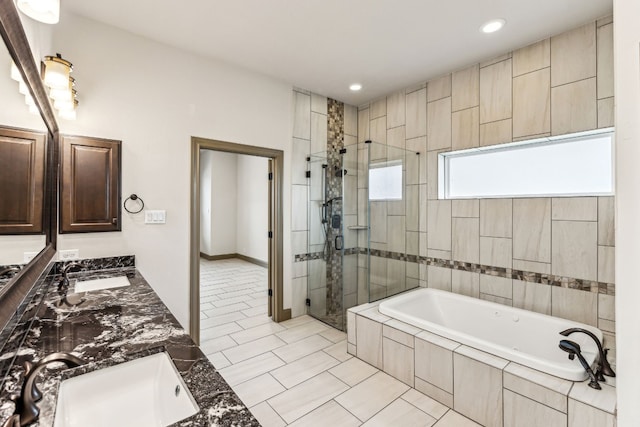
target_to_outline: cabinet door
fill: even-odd
[[[0,127],[0,234],[43,234],[44,175],[45,163],[45,134],[31,131]]]
[[[61,136],[61,173],[60,196],[60,233],[116,231],[121,231],[120,204],[120,187],[121,141],[76,136]]]

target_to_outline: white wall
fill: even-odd
[[[210,150],[201,150],[201,252],[207,255],[240,254],[266,262],[268,258],[268,189],[267,185],[268,159],[259,157],[218,152]]]
[[[237,204],[238,197],[237,190],[237,155],[233,154],[208,150],[201,150],[201,169],[204,165],[209,173],[208,177],[201,176],[201,209],[208,209],[208,217],[201,220],[201,252],[207,255],[217,255],[232,254],[237,252],[236,247],[237,236],[236,232]],[[207,195],[203,194],[206,186],[209,191]]]
[[[240,254],[266,262],[268,258],[268,159],[254,156],[239,155],[237,166],[237,231],[236,252]]]
[[[637,21],[640,16],[640,2],[628,0],[614,0],[614,39],[616,122],[616,264],[615,272],[616,282],[617,382],[618,414],[618,427],[636,427],[640,419],[640,314],[638,308],[640,301],[640,289],[637,267],[640,256],[640,171],[638,167],[640,160],[640,28]]]
[[[212,178],[213,162],[212,160],[213,152],[206,150],[201,150],[200,155],[200,252],[206,254],[210,254],[212,250],[211,247],[211,228]]]
[[[184,327],[188,327],[189,268],[190,156],[190,136],[195,136],[285,150],[284,189],[290,188],[290,161],[292,101],[291,86],[243,69],[190,54],[81,17],[66,14],[54,28],[53,49],[73,62],[80,103],[77,121],[61,123],[61,132],[122,140],[122,193],[124,197],[134,192],[143,198],[148,209],[167,209],[166,225],[143,225],[143,215],[123,215],[123,232],[59,235],[59,249],[79,248],[81,258],[135,254],[138,268]],[[290,259],[290,194],[287,190],[284,195],[284,260]],[[284,308],[290,307],[291,265],[284,262]]]

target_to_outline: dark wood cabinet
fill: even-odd
[[[43,222],[44,192],[45,152],[46,134],[33,131],[0,127],[0,234],[40,234],[44,233]]]
[[[121,141],[77,136],[62,136],[60,153],[61,161],[60,202],[60,233],[96,232],[121,231],[120,188],[121,152]]]

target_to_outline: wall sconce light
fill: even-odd
[[[19,70],[13,61],[11,63],[11,78],[16,81],[19,82],[20,82],[23,80]]]
[[[73,100],[76,95],[76,90],[74,89],[75,83],[75,79],[72,77],[70,77],[67,87],[61,89],[55,88],[50,89],[49,95],[51,99],[55,101],[60,100]]]
[[[56,54],[56,56],[46,56],[42,68],[42,78],[46,86],[50,87],[49,96],[53,102],[54,107],[58,113],[58,117],[67,120],[76,120],[76,109],[78,104],[77,95],[75,88],[75,79],[69,75],[72,70],[72,64],[68,61],[62,58],[60,54]],[[11,78],[18,82],[18,86],[19,92],[25,96],[25,102],[29,106],[30,113],[39,114],[38,109],[16,65],[12,61],[11,68]]]
[[[45,66],[44,73],[44,83],[51,88],[58,89],[63,89],[68,87],[69,83],[70,74],[73,68],[72,64],[68,61],[62,58],[60,54],[56,54],[56,56],[46,56],[44,62]]]
[[[59,22],[60,12],[60,0],[17,0],[17,6],[21,12],[33,19],[48,24],[55,24]]]
[[[60,54],[56,54],[56,56],[46,56],[44,62],[43,78],[44,82],[50,89],[49,95],[53,102],[54,107],[58,112],[58,116],[63,119],[70,120],[75,120],[76,116],[76,108],[78,104],[77,95],[77,91],[74,89],[75,85],[75,79],[69,75],[73,70],[72,64],[68,61],[62,58]]]

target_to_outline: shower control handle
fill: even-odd
[[[339,235],[335,237],[335,242],[334,240],[336,250],[342,250],[344,247],[343,240],[343,236],[341,235]]]

